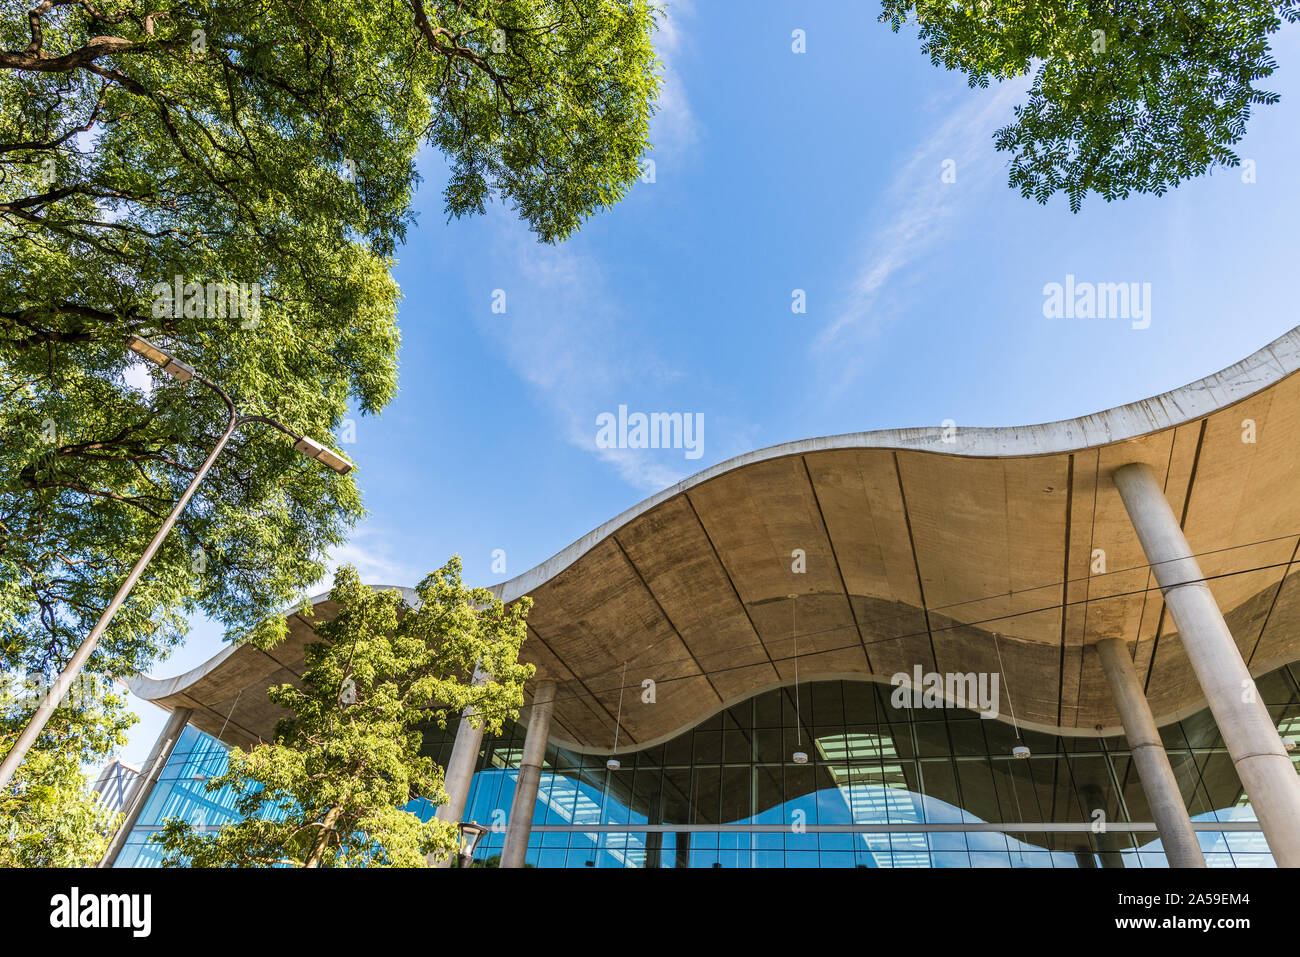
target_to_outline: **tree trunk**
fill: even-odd
[[[334,825],[342,811],[341,806],[334,806],[328,811],[323,820],[321,828],[304,867],[309,868],[319,867],[325,849],[330,835],[334,829]]]

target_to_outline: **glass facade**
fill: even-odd
[[[890,687],[867,681],[824,681],[800,686],[801,720],[797,722],[793,687],[766,692],[722,712],[666,743],[620,755],[621,769],[606,769],[607,754],[580,754],[552,745],[547,750],[527,859],[535,867],[1167,867],[1125,738],[1058,736],[1024,730],[1019,741],[1011,725],[958,709],[898,709],[889,702]],[[1160,730],[1210,867],[1274,866],[1212,717],[1205,711]],[[146,865],[156,858],[143,842],[164,817],[200,813],[208,826],[231,819],[221,795],[205,796],[199,778],[224,769],[224,749],[208,736],[187,728],[121,859],[120,866]],[[497,736],[485,736],[464,818],[490,827],[478,844],[475,859],[490,866],[500,854],[524,741],[524,726],[511,723]],[[1300,732],[1300,665],[1262,676],[1256,684],[1283,734]],[[457,728],[426,730],[424,750],[445,767]],[[409,807],[426,818],[434,808],[419,800]],[[1020,742],[1032,749],[1029,759],[1011,757]],[[807,764],[793,763],[795,750],[808,754]]]
[[[155,867],[161,865],[162,851],[150,839],[166,820],[174,817],[183,819],[200,828],[214,828],[240,819],[234,807],[235,795],[231,788],[224,788],[214,793],[207,793],[206,780],[224,774],[228,765],[228,750],[217,739],[188,725],[181,734],[117,860],[115,867]]]

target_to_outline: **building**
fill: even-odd
[[[92,789],[100,796],[100,804],[115,813],[122,812],[126,806],[127,797],[140,770],[140,768],[116,758],[106,764],[97,777]]]
[[[521,721],[486,741],[467,724],[425,740],[446,768],[450,802],[438,814],[489,826],[475,857],[544,866],[1300,866],[1300,783],[1292,741],[1300,727],[1300,375],[1300,327],[1229,369],[1170,393],[1079,419],[1027,427],[906,429],[804,440],[757,451],[702,471],[612,519],[535,568],[495,588],[506,603],[528,593],[535,600],[522,657],[538,667]],[[221,764],[225,748],[266,738],[279,715],[263,690],[296,677],[310,630],[294,613],[288,639],[270,652],[233,645],[189,673],[165,681],[137,676],[131,690],[173,712],[143,776],[118,864],[147,863],[146,839],[163,812],[222,814],[195,784]],[[334,613],[321,597],[316,616]]]

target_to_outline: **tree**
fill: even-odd
[[[56,710],[43,737],[43,748],[33,751],[4,791],[0,791],[0,868],[31,867],[92,867],[101,859],[121,816],[102,805],[97,794],[90,790],[82,766],[125,744],[125,730],[137,719],[125,712],[121,698],[104,692],[100,682],[88,681],[79,684],[63,707]],[[34,694],[14,694],[17,683],[10,674],[0,690],[0,741],[12,741],[31,712]]]
[[[451,171],[444,193],[449,218],[481,212],[493,197],[513,206],[543,241],[565,239],[586,217],[619,201],[637,176],[657,86],[648,0],[394,0],[270,0],[254,7],[228,0],[6,0],[0,10],[0,665],[51,677],[67,662],[225,425],[222,404],[202,387],[176,384],[123,348],[126,334],[143,334],[222,385],[247,413],[272,415],[298,432],[324,439],[353,427],[347,416],[379,412],[396,391],[398,289],[389,271],[410,222],[417,149],[428,143],[446,154]],[[268,645],[282,633],[282,619],[264,613],[297,600],[363,510],[354,481],[302,460],[279,433],[249,425],[237,434],[106,634],[88,667],[110,677],[141,671],[184,636],[186,616],[201,611]]]
[[[531,602],[526,597],[506,608],[486,588],[465,589],[458,556],[417,585],[418,605],[410,608],[396,589],[378,593],[361,584],[354,569],[342,567],[329,597],[338,607],[337,617],[313,627],[320,640],[307,648],[302,686],[282,685],[268,691],[271,700],[294,713],[277,726],[275,743],[232,752],[227,773],[206,783],[209,792],[232,787],[240,822],[202,834],[181,819],[168,820],[159,836],[169,866],[423,866],[425,854],[453,854],[458,843],[455,824],[436,820],[423,822],[402,807],[417,796],[436,804],[446,802],[442,770],[420,753],[423,724],[436,723],[445,729],[447,718],[471,706],[484,727],[497,732],[505,718],[516,716],[532,666],[517,662]]]
[[[884,0],[882,17],[896,32],[915,13],[923,49],[935,64],[965,72],[972,87],[1034,73],[1026,104],[1015,108],[1016,121],[995,134],[996,149],[1012,154],[1009,184],[1042,204],[1059,191],[1066,194],[1075,213],[1089,191],[1111,200],[1147,192],[1159,194],[1216,166],[1235,167],[1241,161],[1232,148],[1245,134],[1253,106],[1276,103],[1279,97],[1256,86],[1275,71],[1268,39],[1282,24],[1300,19],[1296,0],[1240,0],[1227,4],[1212,0],[963,0]]]

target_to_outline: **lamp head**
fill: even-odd
[[[176,359],[164,350],[136,335],[128,335],[127,340],[127,346],[133,351],[160,366],[166,372],[179,382],[188,382],[196,373],[192,367]]]
[[[346,474],[355,467],[348,459],[304,435],[295,442],[294,448],[306,457],[316,460],[329,467],[340,474]]]

